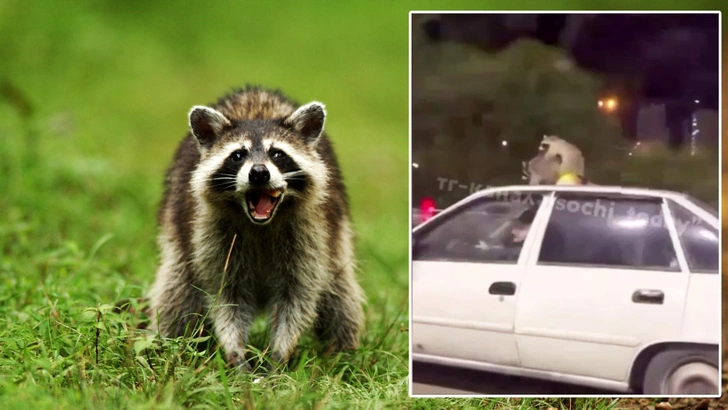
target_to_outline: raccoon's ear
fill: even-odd
[[[323,131],[326,117],[326,113],[325,106],[321,103],[315,101],[300,107],[285,120],[284,124],[291,127],[295,131],[301,134],[304,140],[308,145],[316,142]]]
[[[207,148],[213,144],[217,139],[222,131],[227,127],[231,125],[230,121],[220,112],[211,108],[203,106],[194,106],[189,113],[189,125],[192,132],[198,141],[201,147]]]

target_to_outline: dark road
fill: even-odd
[[[413,380],[413,395],[541,395],[600,395],[609,396],[615,394],[614,392],[569,384],[546,382],[528,378],[508,376],[485,372],[430,364],[426,363],[414,362],[411,369]]]

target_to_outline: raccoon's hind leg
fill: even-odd
[[[364,318],[363,305],[365,301],[364,292],[356,281],[354,267],[346,267],[341,271],[334,273],[333,281],[327,289],[323,291],[317,307],[317,318],[314,325],[314,331],[319,340],[328,345],[329,351],[335,352],[357,348],[359,344],[359,337],[363,326]]]

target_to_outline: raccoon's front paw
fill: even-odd
[[[236,352],[231,352],[226,354],[226,360],[229,366],[234,367],[239,370],[243,372],[252,372],[252,367],[246,359],[244,354]]]
[[[277,364],[271,361],[266,361],[260,369],[262,370],[261,373],[266,376],[269,376],[274,375],[279,372],[280,368]]]
[[[273,352],[271,355],[271,359],[266,363],[266,367],[269,373],[274,373],[279,371],[287,367],[290,361],[290,356],[285,355],[278,352]]]

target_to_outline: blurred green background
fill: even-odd
[[[479,400],[412,400],[408,398],[408,173],[408,10],[413,9],[510,9],[520,5],[504,1],[426,1],[406,3],[325,2],[250,2],[38,1],[0,0],[0,321],[0,408],[210,408],[246,405],[257,408],[477,408],[486,402]],[[304,366],[281,378],[254,384],[247,377],[237,378],[177,344],[163,345],[165,350],[148,349],[123,321],[108,315],[105,305],[121,298],[141,296],[152,281],[157,260],[155,215],[162,190],[163,173],[187,128],[187,112],[192,105],[209,103],[231,88],[247,82],[278,88],[300,103],[315,99],[327,104],[327,124],[349,188],[361,262],[360,280],[368,295],[367,328],[360,351],[343,359],[303,360]],[[687,6],[680,1],[640,3],[610,1],[599,4],[602,8]],[[547,4],[551,9],[594,7],[594,1],[563,0]],[[304,340],[302,357],[313,347]],[[704,7],[715,8],[718,2],[705,2]]]
[[[26,407],[29,401],[48,408],[122,408],[133,404],[178,407],[249,403],[277,408],[310,407],[322,401],[389,403],[407,400],[408,356],[408,9],[402,6],[386,9],[361,3],[109,1],[0,1],[0,286],[0,408]],[[367,327],[361,351],[351,357],[316,360],[315,344],[306,338],[299,351],[301,371],[253,386],[248,378],[234,378],[179,346],[164,344],[165,353],[144,350],[144,343],[103,305],[144,295],[153,278],[157,263],[156,216],[165,171],[187,129],[187,113],[193,105],[211,103],[232,88],[250,83],[279,89],[301,103],[319,99],[328,106],[327,128],[339,157],[350,195],[360,261],[359,279],[368,296]],[[254,329],[253,343],[263,350],[268,335],[262,325]],[[251,399],[241,390],[256,387]]]

